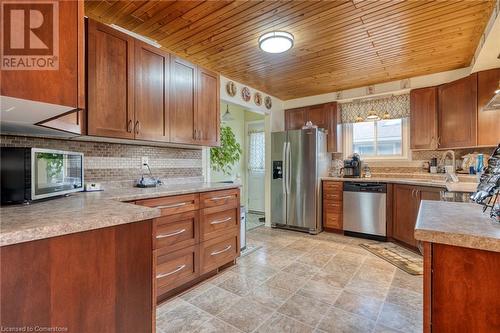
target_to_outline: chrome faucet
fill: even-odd
[[[453,150],[446,150],[448,151],[444,152],[441,158],[440,162],[444,167],[446,175],[446,182],[450,181],[453,182],[458,182],[459,180],[455,173],[455,164],[456,166],[455,154]],[[450,169],[450,166],[446,166],[446,159],[450,154],[452,159],[452,164]]]

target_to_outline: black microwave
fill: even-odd
[[[1,205],[14,204],[32,201],[82,191],[84,184],[83,153],[35,148],[2,147],[0,164],[1,166]]]

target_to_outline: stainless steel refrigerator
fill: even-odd
[[[272,177],[271,186],[271,225],[274,227],[292,229],[316,234],[322,231],[322,218],[320,194],[321,177],[327,176],[330,157],[327,151],[326,133],[321,129],[305,129],[271,133],[271,140]]]

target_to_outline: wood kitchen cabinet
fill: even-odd
[[[340,116],[340,112],[338,111],[336,102],[322,104],[286,110],[285,111],[285,130],[291,130],[300,129],[304,126],[306,122],[310,121],[315,125],[326,130],[327,132],[327,148],[328,152],[341,152],[340,143],[340,125],[341,121]]]
[[[438,123],[439,131],[438,148],[448,148],[471,147],[476,146],[477,142],[477,75],[476,73],[464,78],[438,86]]]
[[[195,123],[198,137],[196,139],[198,144],[206,146],[218,146],[220,143],[220,98],[220,84],[219,75],[216,73],[200,67],[198,69],[196,100],[197,105],[195,119]]]
[[[107,137],[133,139],[135,122],[134,113],[134,39],[128,35],[121,32],[107,25],[89,19],[87,23],[88,43],[87,47],[88,69],[88,135],[102,136]]]
[[[323,199],[322,201],[323,205],[323,226],[326,231],[341,232],[343,231],[343,182],[331,181],[323,181],[322,185]]]
[[[76,109],[85,109],[85,90],[84,81],[85,77],[84,58],[84,1],[57,1],[59,9],[59,41],[58,70],[2,70],[0,75],[4,84],[0,85],[0,95],[65,106]]]
[[[171,142],[178,143],[191,144],[195,143],[198,137],[198,133],[196,128],[195,119],[198,105],[196,99],[196,88],[197,66],[178,57],[171,56],[171,75],[170,124]]]
[[[161,209],[161,216],[153,220],[152,238],[153,244],[153,279],[152,284],[155,303],[159,303],[216,273],[219,267],[231,264],[240,253],[240,194],[239,189],[230,189],[207,192],[140,200],[135,204]]]
[[[135,41],[135,87],[134,98],[135,102],[134,113],[134,135],[136,139],[155,141],[168,141],[170,137],[169,108],[169,93],[170,75],[169,71],[170,65],[170,54],[146,43]]]
[[[439,201],[441,188],[417,186],[410,185],[394,184],[393,189],[393,195],[392,230],[392,238],[397,241],[415,249],[417,248],[417,242],[414,237],[414,231],[421,199],[422,200],[434,200]]]
[[[498,294],[498,277],[500,273],[500,253],[496,252],[435,243],[424,242],[424,290],[423,294],[424,315],[423,332],[427,333],[436,332],[440,333],[467,332],[487,333],[500,331],[500,298]]]
[[[410,95],[410,145],[411,149],[436,149],[438,141],[438,121],[437,106],[438,102],[437,95],[437,87],[429,87],[425,88],[411,90]]]
[[[499,68],[489,70],[480,72],[477,73],[477,84],[478,88],[477,95],[477,113],[478,128],[477,135],[477,146],[490,146],[500,144],[500,110],[482,111],[483,107],[489,102],[494,95],[495,90],[498,89],[500,78],[500,68]]]
[[[151,220],[143,221],[6,246],[0,247],[1,263],[1,278],[0,282],[1,304],[0,327],[54,327],[66,328],[67,332],[85,332],[152,333],[155,313],[152,306],[151,279],[152,264],[151,251]]]

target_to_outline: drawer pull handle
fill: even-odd
[[[184,206],[190,203],[188,202],[184,202],[180,203],[172,204],[168,205],[156,206],[155,208],[161,209],[166,208],[172,208]]]
[[[231,249],[232,247],[233,246],[229,245],[227,246],[222,250],[216,251],[215,251],[211,253],[211,256],[217,255],[227,251]]]
[[[209,200],[216,201],[225,199],[229,199],[235,197],[232,195],[228,195],[226,196],[218,197],[214,197]]]
[[[161,234],[156,236],[156,239],[160,239],[170,237],[181,234],[186,231],[186,229],[183,229],[176,231],[172,233],[166,234]]]
[[[229,217],[221,220],[215,220],[209,223],[212,225],[214,225],[224,223],[229,221],[233,218]]]
[[[176,273],[180,271],[186,267],[186,264],[182,264],[184,265],[179,266],[174,270],[170,272],[166,273],[163,273],[156,276],[157,279],[160,279],[171,275]]]

